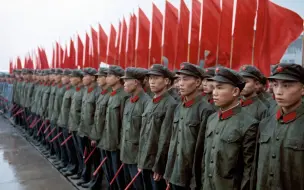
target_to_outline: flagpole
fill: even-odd
[[[188,42],[188,49],[187,58],[187,62],[190,62],[190,44]]]
[[[232,35],[231,38],[231,46],[230,59],[230,70],[232,67],[233,53],[234,45],[234,35]]]
[[[255,47],[255,42],[256,34],[256,30],[254,30],[253,38],[252,49],[252,56],[251,65],[254,65],[254,59],[255,53],[254,55]]]
[[[151,63],[150,59],[151,61],[151,48],[149,48],[148,61],[148,68],[150,68]]]

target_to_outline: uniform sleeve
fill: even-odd
[[[243,176],[241,184],[241,190],[245,190],[250,189],[250,179],[253,172],[252,173],[254,162],[254,158],[256,146],[256,138],[257,134],[258,124],[254,124],[248,128],[244,135],[242,146],[243,154],[243,161],[244,167]]]
[[[161,126],[159,139],[158,144],[158,149],[156,157],[154,167],[151,169],[155,172],[161,175],[163,175],[165,171],[167,161],[167,157],[170,143],[170,140],[172,129],[174,115],[174,111],[177,105],[176,103],[168,105],[165,109],[166,111],[165,117]]]

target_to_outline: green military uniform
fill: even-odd
[[[199,131],[205,129],[207,120],[210,114],[212,114],[214,111],[211,105],[202,100],[201,96],[199,93],[195,98],[190,100],[179,103],[175,110],[173,122],[172,132],[169,150],[168,155],[168,159],[165,173],[164,178],[168,180],[171,185],[182,187],[189,188],[191,178],[192,174],[194,154],[197,139]],[[179,74],[190,76],[203,79],[203,75],[195,65],[188,63],[183,63],[182,69],[176,73]]]
[[[220,110],[216,113],[212,114],[208,119],[205,136],[205,144],[197,147],[197,151],[203,151],[199,148],[204,145],[203,159],[202,164],[201,189],[216,190],[224,190],[233,189],[237,190],[242,189],[249,189],[250,185],[250,180],[255,151],[258,121],[242,110],[241,106],[239,104],[234,107],[224,111]],[[227,83],[239,88],[241,92],[245,85],[245,82],[239,74],[227,68],[217,68],[215,76],[212,80],[223,83]],[[197,156],[196,160],[200,160]]]
[[[294,111],[289,113],[283,113],[280,107],[278,106],[277,110],[269,117],[261,122],[259,127],[260,131],[258,160],[256,190],[285,190],[304,189],[304,175],[303,171],[304,165],[304,130],[303,126],[304,116],[304,107],[303,103]],[[304,70],[300,65],[292,64],[279,64],[277,68],[269,78],[271,80],[276,79],[290,81],[297,81],[304,84]]]

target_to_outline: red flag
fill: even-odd
[[[176,50],[176,59],[175,64],[176,64],[175,68],[179,68],[181,63],[184,62],[186,62],[188,59],[188,46],[189,26],[189,21],[190,13],[188,8],[184,1],[185,0],[181,0],[180,9],[179,21],[178,28],[178,34]]]
[[[69,61],[69,67],[70,69],[74,69],[78,68],[76,66],[76,52],[73,40],[71,38],[70,41],[70,46]]]
[[[27,65],[27,57],[25,57],[24,62],[24,68],[28,68]]]
[[[85,47],[85,51],[84,64],[84,68],[89,67],[90,67],[90,39],[88,34],[86,33]]]
[[[163,20],[163,16],[161,12],[153,2],[153,8],[152,13],[153,11],[152,18],[152,30],[151,39],[150,58],[150,63],[149,67],[151,64],[160,63],[161,63],[161,57],[162,51],[161,53],[162,37]]]
[[[83,68],[83,52],[84,46],[78,34],[77,43],[77,67]]]
[[[67,46],[66,44],[64,52],[63,61],[62,68],[67,69],[65,68],[69,68],[69,59]]]
[[[139,8],[139,19],[137,42],[135,66],[137,67],[137,66],[145,68],[148,68],[149,52],[149,38],[150,26],[150,22],[149,20],[143,11]]]
[[[34,69],[34,66],[33,61],[31,57],[29,57],[28,62],[28,68],[30,69]]]
[[[60,50],[59,64],[59,68],[62,68],[63,67],[64,57],[64,51],[62,47],[60,45],[60,49],[59,52]]]
[[[191,26],[190,43],[189,58],[189,62],[193,63],[194,64],[198,64],[198,59],[199,41],[200,23],[201,7],[201,3],[197,0],[192,0],[192,7],[191,22]]]
[[[12,74],[13,72],[13,64],[11,60],[10,59],[9,66],[9,73]]]
[[[137,19],[135,15],[133,13],[130,18],[130,23],[128,36],[128,40],[127,57],[127,67],[132,66],[134,66],[135,54],[135,49],[136,35],[136,31]]]
[[[92,39],[93,49],[93,53],[92,58],[93,58],[91,63],[92,65],[90,66],[96,69],[98,69],[99,65],[99,61],[98,46],[98,35],[97,31],[92,28],[91,27]]]
[[[56,64],[55,51],[53,47],[52,58],[52,65],[51,66],[52,68],[56,68]]]
[[[107,51],[107,47],[108,37],[103,29],[99,23],[99,61],[106,62]]]
[[[110,37],[108,42],[108,46],[107,50],[108,48],[107,57],[107,63],[110,64],[114,64],[114,60],[116,53],[115,43],[116,37],[116,31],[113,25],[111,25],[110,33]]]
[[[121,39],[122,29],[122,25],[120,20],[119,25],[119,27],[118,34],[116,38],[115,49],[116,53],[114,58],[115,60],[115,64],[118,65],[119,65],[120,60],[119,59],[119,54]]]
[[[164,38],[163,41],[164,42],[163,47],[163,56],[164,56],[168,59],[169,63],[168,67],[169,67],[170,70],[173,70],[175,67],[175,62],[174,64],[176,52],[177,39],[178,23],[178,10],[168,1],[166,1],[165,16],[164,34]]]
[[[56,62],[55,66],[56,64],[55,68],[59,68],[60,66],[60,46],[58,42],[56,42]]]
[[[120,57],[119,58],[120,62],[120,66],[123,68],[127,67],[126,66],[126,50],[127,34],[127,30],[128,30],[126,22],[124,18],[123,17],[122,30],[121,40],[120,49],[120,55],[119,53]]]

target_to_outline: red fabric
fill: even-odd
[[[125,19],[123,19],[122,28],[121,42],[120,47],[120,51],[119,58],[120,62],[119,62],[121,67],[124,68],[126,67],[126,50],[127,34],[127,29],[128,31],[127,25]]]
[[[92,58],[93,58],[91,63],[91,67],[95,68],[96,69],[100,68],[99,67],[99,60],[98,45],[98,35],[97,31],[93,28],[91,27],[92,40],[93,50]]]
[[[13,64],[11,60],[9,63],[9,73],[12,74],[13,72]]]
[[[161,54],[162,36],[163,20],[163,16],[161,12],[153,2],[152,19],[152,30],[150,56],[150,65],[157,63],[161,63]]]
[[[104,62],[106,62],[107,50],[108,37],[103,29],[99,23],[99,61]]]
[[[176,52],[176,59],[175,64],[176,64],[175,68],[178,69],[179,69],[181,63],[184,62],[188,61],[188,44],[189,28],[189,24],[190,12],[185,3],[184,0],[181,0],[180,7],[180,14],[179,18],[180,18],[178,26],[178,34],[176,46],[177,51]]]
[[[200,24],[201,8],[201,3],[197,0],[192,0],[192,14],[191,19],[192,17],[191,23],[191,27],[190,42],[189,61],[194,64],[198,64],[198,59],[199,41]]]
[[[38,48],[38,52],[41,66],[41,69],[48,69],[49,67],[47,57],[44,49],[42,49]]]
[[[63,59],[63,63],[62,68],[67,69],[65,68],[69,68],[69,57],[68,53],[67,44],[65,47]]]
[[[149,50],[149,38],[150,26],[150,22],[144,12],[139,8],[139,18],[138,24],[139,22],[138,31],[138,38],[137,42],[136,55],[135,66],[138,67],[148,68]]]
[[[52,63],[51,67],[54,68],[56,68],[56,62],[55,51],[53,47],[52,58]]]
[[[84,46],[82,42],[80,37],[79,36],[78,34],[77,43],[77,67],[83,68],[83,56]]]
[[[176,52],[177,37],[178,25],[178,10],[168,1],[166,1],[165,16],[164,35],[163,55],[164,56],[168,59],[169,64],[168,65],[169,69],[172,70],[175,68],[175,62],[174,64]]]
[[[136,32],[137,18],[133,13],[130,18],[130,23],[128,37],[127,60],[127,67],[133,66],[135,65],[134,60],[135,62],[135,48],[136,36]]]
[[[70,41],[70,46],[69,61],[69,68],[71,69],[75,69],[77,68],[76,63],[76,52],[73,40],[71,38]]]
[[[28,62],[28,68],[30,69],[34,69],[34,66],[33,61],[31,57],[29,57]]]
[[[114,58],[115,62],[114,64],[119,65],[119,60],[120,62],[119,58],[119,55],[120,51],[119,53],[121,40],[122,26],[121,22],[120,20],[119,25],[118,34],[116,38],[115,46],[116,50],[115,48],[115,54]]]
[[[113,25],[111,25],[110,36],[108,44],[107,62],[109,64],[114,64],[114,60],[116,51],[115,45],[116,35],[116,31]]]
[[[56,42],[56,53],[55,51],[56,55],[55,66],[55,68],[59,68],[59,64],[60,60],[59,62],[59,56],[60,52],[58,51],[60,51],[59,44],[60,43]]]
[[[63,63],[64,59],[64,51],[60,45],[60,53],[59,64],[59,68],[62,68]]]
[[[89,53],[90,49],[90,39],[87,33],[86,32],[85,47],[85,51],[84,62],[84,66],[83,66],[84,68],[89,67],[90,67],[90,51]]]

